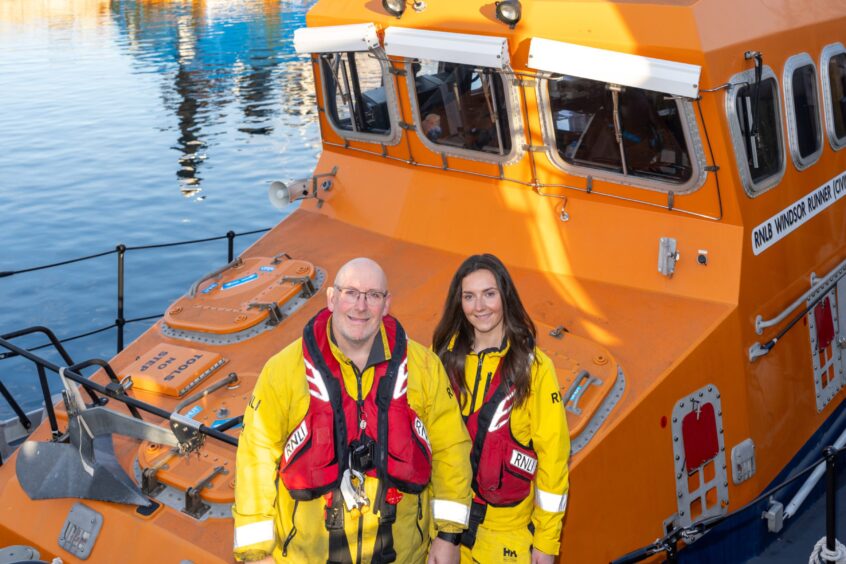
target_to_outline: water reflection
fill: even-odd
[[[47,22],[50,27],[57,27],[75,25],[97,24],[101,16],[107,13],[111,2],[107,0],[3,0],[0,4],[0,23],[22,24],[40,20]]]
[[[304,25],[305,13],[313,2],[218,1],[0,0],[0,216],[6,218],[0,238],[6,252],[0,260],[0,271],[15,270],[108,250],[121,243],[131,246],[210,237],[272,226],[281,217],[266,200],[270,180],[302,177],[311,173],[321,148],[309,61],[293,54],[293,30]],[[64,267],[0,279],[5,308],[0,312],[0,334],[35,325],[48,326],[62,339],[114,323],[115,260],[109,256]],[[127,254],[125,305],[127,318],[158,315],[204,273],[226,262],[226,246],[216,242]],[[28,409],[40,403],[32,367],[16,358],[0,362],[0,378]],[[66,344],[74,359],[107,358],[116,350],[113,330]],[[127,341],[133,339],[149,326],[149,322],[128,325]],[[236,253],[245,249],[256,237],[237,238]],[[8,406],[0,398],[0,420],[9,414]],[[22,345],[41,344],[37,338]]]
[[[189,198],[200,192],[211,140],[230,119],[238,119],[236,130],[249,136],[271,134],[280,111],[278,96],[285,95],[287,110],[302,114],[302,106],[312,106],[313,79],[310,67],[296,56],[293,47],[293,29],[302,24],[307,7],[313,2],[293,3],[273,1],[254,2],[209,0],[188,2],[115,1],[111,3],[111,15],[120,33],[119,47],[138,61],[140,72],[158,72],[171,79],[162,82],[162,100],[166,108],[176,114],[178,135],[172,148],[178,152],[176,172],[180,191]]]

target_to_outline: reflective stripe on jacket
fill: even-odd
[[[525,403],[512,409],[510,417],[510,430],[515,440],[525,445],[531,444],[537,456],[537,467],[531,495],[513,507],[487,507],[483,525],[487,529],[505,531],[534,524],[533,546],[544,553],[559,554],[563,515],[566,510],[568,486],[568,463],[570,444],[565,412],[560,399],[559,385],[551,359],[536,347],[534,351],[535,359],[532,368],[530,393]],[[493,349],[467,355],[465,363],[465,376],[468,394],[462,415],[468,416],[481,408],[500,362],[509,349],[507,344],[503,349]]]
[[[302,339],[298,339],[268,361],[259,377],[245,416],[237,454],[235,504],[232,509],[235,522],[235,559],[255,559],[272,553],[278,562],[323,562],[327,560],[329,536],[325,527],[323,498],[295,502],[276,475],[286,440],[307,414],[310,398],[302,347]],[[449,532],[459,532],[466,527],[471,497],[469,456],[470,443],[444,370],[435,354],[410,339],[407,348],[408,369],[407,396],[409,405],[418,415],[428,431],[432,454],[431,486],[418,495],[404,494],[398,504],[393,536],[398,562],[425,561],[430,520],[434,519],[439,529]],[[376,542],[379,516],[372,511],[356,519],[345,513],[344,525],[352,561],[369,562]],[[357,378],[351,362],[330,340],[331,352],[340,365],[345,389],[357,395]],[[368,395],[374,379],[374,369],[371,365],[361,375],[362,395]],[[377,498],[379,479],[366,477],[364,487],[371,504]],[[391,355],[386,332],[383,325],[378,336],[388,361]],[[283,543],[289,543],[283,555]]]

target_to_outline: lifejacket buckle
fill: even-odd
[[[370,511],[370,502],[364,491],[364,474],[356,470],[348,469],[344,473],[340,485],[340,489],[347,511],[350,511],[353,517],[355,518]]]

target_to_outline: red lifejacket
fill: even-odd
[[[493,377],[482,407],[464,420],[473,443],[471,454],[471,462],[473,473],[473,489],[476,495],[476,502],[481,502],[496,506],[514,506],[530,495],[531,483],[537,471],[537,456],[530,442],[528,446],[522,444],[514,438],[510,426],[510,417],[513,404],[514,388],[505,384],[501,378],[501,362]]]
[[[429,484],[431,473],[431,448],[425,426],[407,402],[407,338],[401,325],[392,317],[386,316],[383,321],[391,351],[391,359],[374,366],[374,382],[361,404],[362,415],[359,421],[357,401],[347,393],[338,361],[331,352],[327,331],[330,312],[324,308],[305,326],[303,338],[303,354],[310,399],[308,412],[285,442],[279,470],[280,477],[293,499],[304,500],[315,499],[338,487],[344,472],[349,466],[350,443],[367,435],[376,442],[374,466],[367,474],[378,478],[389,487],[417,495]]]

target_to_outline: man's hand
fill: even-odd
[[[543,552],[533,547],[531,558],[531,564],[554,564],[554,556]]]
[[[268,556],[260,560],[254,561],[250,561],[250,563],[248,564],[275,564],[274,558],[272,556]]]
[[[439,538],[435,538],[432,542],[430,548],[427,564],[458,564],[460,560],[460,550],[458,546]]]

